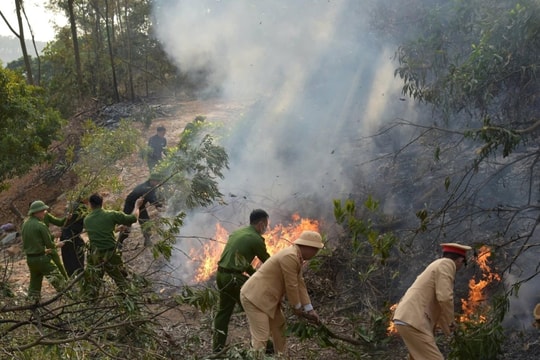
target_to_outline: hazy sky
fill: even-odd
[[[26,13],[31,24],[35,39],[38,41],[49,41],[53,39],[55,34],[53,27],[53,21],[59,22],[61,26],[66,23],[65,17],[53,14],[53,13],[45,8],[43,4],[46,3],[42,0],[24,0]],[[0,10],[16,30],[17,26],[15,11],[15,0],[0,0]],[[3,19],[0,18],[0,35],[7,36],[13,36],[13,34],[5,23]],[[25,29],[26,37],[29,38],[30,34],[27,29]]]

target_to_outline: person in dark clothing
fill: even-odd
[[[147,223],[150,219],[146,207],[147,204],[153,205],[157,208],[161,208],[162,205],[158,199],[156,192],[156,188],[162,179],[158,174],[151,174],[148,180],[143,183],[136,186],[126,197],[124,204],[123,212],[129,214],[133,211],[137,199],[142,197],[144,200],[139,208],[140,212],[138,220],[144,237],[144,246],[147,247],[152,245],[151,238],[151,232]],[[131,226],[123,226],[118,237],[118,244],[121,249],[124,240],[129,236]]]
[[[162,126],[158,126],[156,134],[149,138],[148,145],[150,149],[150,154],[149,152],[147,161],[150,172],[152,172],[153,168],[157,165],[158,162],[162,160],[162,157],[167,145],[167,141],[165,137],[166,129]]]
[[[266,249],[265,240],[261,235],[265,233],[268,226],[269,216],[263,209],[255,209],[250,215],[250,225],[241,228],[231,233],[218,263],[218,267],[216,280],[219,291],[219,301],[218,310],[214,319],[213,346],[213,352],[221,352],[225,346],[228,333],[228,325],[236,304],[241,306],[240,299],[240,291],[241,287],[249,277],[244,274],[252,275],[256,272],[251,263],[256,256],[263,263],[270,257]]]
[[[62,260],[67,273],[70,277],[74,274],[83,270],[85,261],[85,243],[81,236],[84,226],[84,217],[88,211],[86,205],[81,201],[70,203],[68,210],[69,215],[61,231],[60,241],[65,243],[61,250]]]

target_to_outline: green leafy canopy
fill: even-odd
[[[51,155],[46,151],[53,141],[59,139],[61,135],[59,131],[65,122],[57,111],[47,105],[43,88],[27,85],[24,78],[16,72],[0,67],[0,126],[2,134],[0,141],[0,184],[13,177],[24,174],[33,166],[49,159]]]

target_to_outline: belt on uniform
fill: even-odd
[[[231,274],[242,274],[243,272],[243,271],[231,269],[228,269],[218,266],[218,272],[226,273]]]
[[[31,254],[26,254],[27,257],[37,257],[45,255],[44,251],[43,253]]]

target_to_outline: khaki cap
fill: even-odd
[[[320,249],[324,247],[324,244],[323,244],[321,235],[317,232],[313,231],[304,231],[300,236],[300,237],[293,242],[294,244],[307,246],[316,248]]]

